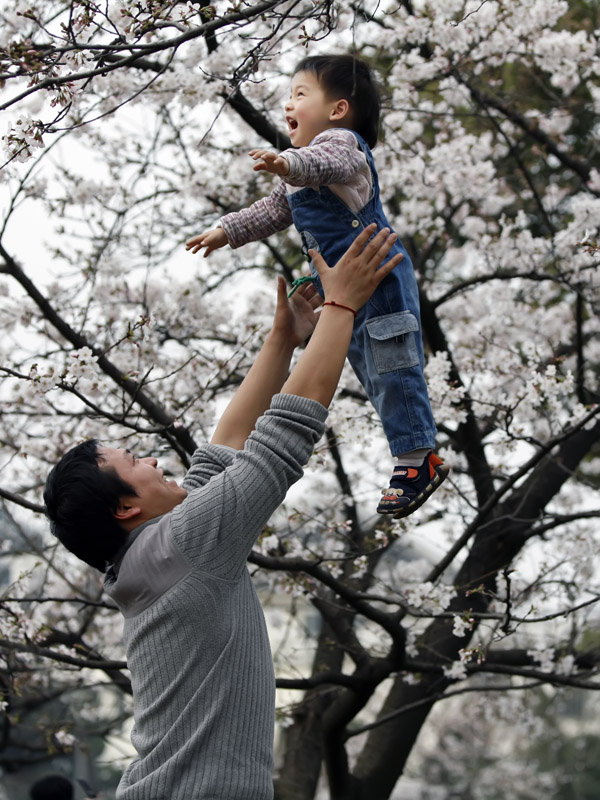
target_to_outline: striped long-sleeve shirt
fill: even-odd
[[[304,187],[318,188],[327,185],[352,211],[357,212],[367,203],[372,191],[371,173],[364,154],[360,148],[353,133],[346,129],[334,128],[323,132],[316,136],[308,147],[284,150],[281,154],[289,161],[290,170],[284,179],[278,180],[272,194],[257,201],[247,208],[221,217],[220,223],[226,233],[230,247],[235,249],[249,242],[263,239],[288,227],[292,222],[292,215],[285,195]]]

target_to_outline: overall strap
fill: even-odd
[[[377,171],[375,167],[372,152],[369,146],[360,134],[351,129],[343,129],[350,131],[355,137],[360,148],[366,157],[367,163],[371,172],[372,182],[375,196],[379,194],[379,184]]]

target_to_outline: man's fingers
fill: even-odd
[[[322,305],[324,301],[322,296],[315,290],[314,296],[311,296],[309,302],[314,311]]]
[[[312,282],[308,282],[299,286],[299,287],[292,297],[292,303],[297,296],[309,304],[314,311],[318,307],[322,304],[322,299],[320,295],[316,290]]]
[[[375,280],[377,281],[377,285],[387,277],[403,259],[403,254],[396,254],[388,261],[383,264],[376,270],[375,275]]]
[[[375,233],[366,244],[364,248],[364,254],[369,261],[376,257],[380,250],[388,245],[388,239],[393,236],[395,236],[388,227],[384,227]]]
[[[370,256],[369,261],[370,264],[378,265],[380,263],[386,258],[392,247],[396,242],[398,238],[395,233],[390,233],[385,239]]]
[[[372,235],[376,229],[376,223],[372,223],[363,230],[354,240],[347,252],[347,256],[354,257],[360,254]]]
[[[302,295],[311,305],[313,309],[319,307],[322,301],[322,298],[315,288],[313,283],[309,282],[300,287],[302,291]]]
[[[282,276],[277,276],[277,306],[286,305],[287,303],[287,289],[285,281]]]
[[[329,268],[322,256],[318,251],[309,248],[308,253],[319,275],[323,274],[323,271]]]

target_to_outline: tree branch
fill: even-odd
[[[33,93],[45,89],[51,89],[64,84],[85,81],[99,75],[105,75],[109,72],[126,67],[136,67],[138,61],[151,55],[171,49],[175,50],[185,43],[204,36],[209,36],[219,29],[239,22],[248,21],[269,11],[288,0],[268,0],[257,5],[250,11],[243,8],[221,18],[215,18],[182,34],[162,42],[147,44],[134,43],[98,45],[88,44],[66,48],[71,51],[100,52],[102,62],[100,66],[77,73],[43,79],[29,88],[0,105],[0,110],[4,110],[26,98]],[[113,60],[114,53],[134,51],[131,55]]]
[[[55,309],[24,272],[0,243],[0,255],[5,261],[4,271],[12,276],[22,287],[31,300],[37,305],[43,315],[75,349],[89,348],[97,358],[98,367],[138,405],[144,410],[155,423],[161,426],[163,435],[188,464],[187,456],[191,455],[196,448],[196,444],[187,429],[175,425],[175,420],[155,401],[143,390],[138,382],[131,380],[99,350],[81,334],[75,331]]]

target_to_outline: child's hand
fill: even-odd
[[[203,248],[207,248],[202,256],[207,257],[211,252],[228,244],[228,240],[225,231],[221,228],[216,228],[208,231],[193,238],[186,242],[186,251],[192,250],[193,255]]]
[[[270,151],[260,149],[256,149],[249,152],[250,157],[257,161],[253,168],[254,172],[264,170],[276,175],[284,176],[289,173],[289,163],[286,158]]]

